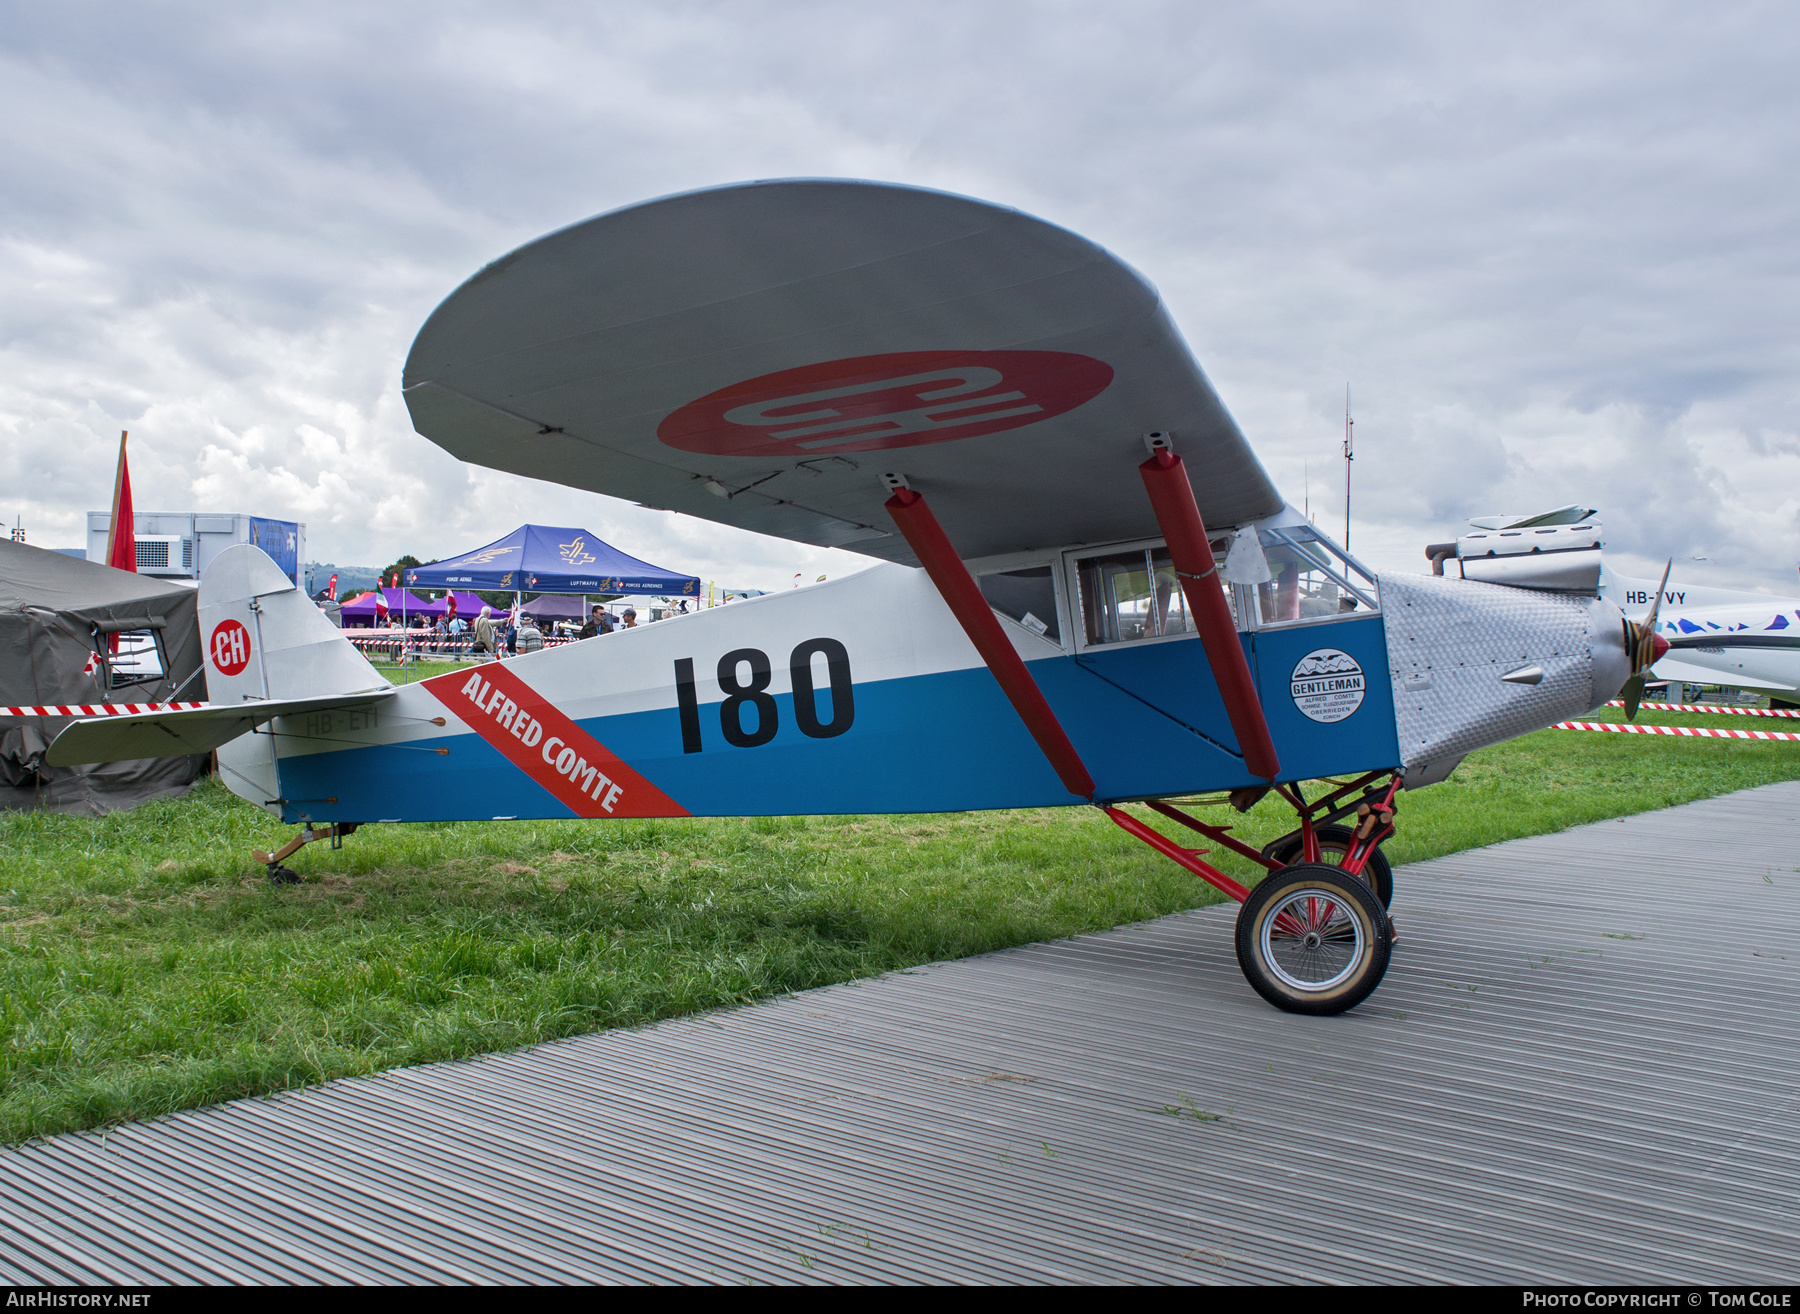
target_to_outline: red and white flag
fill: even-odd
[[[327,590],[327,600],[333,602],[337,602],[338,576],[335,572],[330,578]]]
[[[385,590],[379,587],[375,592],[375,602],[376,618],[378,622],[384,625],[388,622],[390,611],[388,602],[385,596]]]

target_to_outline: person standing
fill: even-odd
[[[521,619],[517,634],[517,651],[526,654],[544,649],[544,642],[542,634],[533,618],[526,613]]]
[[[637,614],[634,608],[626,607],[622,614],[622,627],[627,630],[638,627]]]
[[[483,659],[498,659],[499,651],[496,640],[496,627],[493,619],[491,607],[484,605],[474,625],[475,643],[476,652],[483,654]]]

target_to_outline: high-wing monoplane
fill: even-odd
[[[1377,577],[1284,502],[1144,278],[1094,243],[1026,214],[939,192],[858,182],[803,180],[720,187],[621,209],[543,237],[476,273],[429,317],[405,362],[404,395],[418,432],[464,460],[813,544],[851,547],[881,563],[852,576],[393,688],[254,547],[223,553],[200,584],[210,702],[190,711],[76,720],[52,744],[50,761],[68,763],[214,749],[228,787],[304,831],[269,869],[303,841],[378,822],[855,813],[1088,805],[1240,903],[1235,947],[1250,984],[1281,1009],[1334,1014],[1364,999],[1385,973],[1393,938],[1386,859],[1399,791],[1441,781],[1467,753],[1604,704],[1642,664],[1648,639],[1603,600],[1414,576]],[[1273,789],[1295,810],[1295,829],[1260,852],[1171,800],[1218,790],[1244,808]],[[1148,823],[1154,816],[1263,866],[1251,890]]]

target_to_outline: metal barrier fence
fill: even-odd
[[[346,631],[343,636],[369,659],[400,663],[419,661],[467,661],[477,659],[472,635],[438,636],[428,631],[372,630],[362,632]],[[546,637],[542,640],[546,649],[576,641],[566,636]]]

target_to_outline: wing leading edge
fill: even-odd
[[[1075,543],[1155,536],[1156,521],[1134,473],[1146,431],[1169,431],[1195,474],[1201,510],[1209,525],[1232,526],[1277,512],[1282,501],[1145,280],[1096,244],[1019,212],[940,192],[864,182],[801,180],[719,187],[628,207],[551,234],[486,267],[440,305],[416,337],[404,374],[405,395],[416,429],[461,459],[771,534],[916,564],[882,507],[881,473],[897,471],[927,494],[960,553],[969,558]]]

